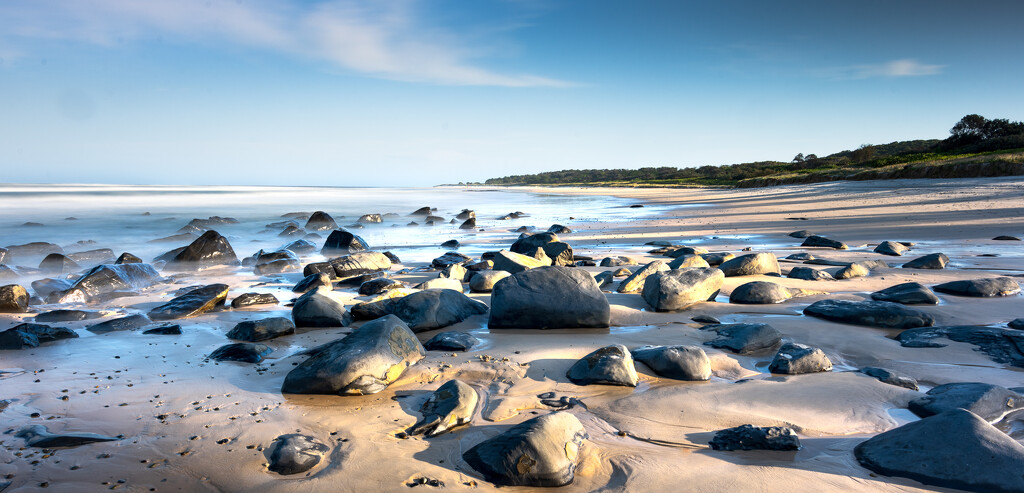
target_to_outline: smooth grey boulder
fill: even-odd
[[[542,329],[553,328],[608,328],[610,321],[610,307],[607,299],[589,273],[577,269],[558,266],[550,266],[523,271],[501,280],[494,285],[491,297],[491,309],[488,324],[491,329],[502,328]]]
[[[804,238],[804,240],[801,246],[810,247],[819,247],[845,250],[849,247],[844,243],[839,241],[816,235],[812,235]]]
[[[753,281],[741,285],[735,288],[730,295],[729,301],[732,303],[743,304],[772,304],[781,303],[790,299],[799,292],[775,283],[763,281]]]
[[[329,451],[329,447],[310,436],[298,434],[279,435],[274,441],[269,450],[269,457],[268,470],[283,475],[292,475],[308,471],[320,463],[325,454]]]
[[[44,257],[49,254],[54,253],[64,253],[64,249],[54,243],[40,242],[34,242],[20,245],[10,245],[5,248],[4,262],[11,263],[25,261],[24,257]]]
[[[442,270],[451,265],[464,265],[472,262],[474,260],[470,256],[459,253],[459,252],[450,251],[432,260],[431,267],[438,270]]]
[[[787,276],[789,278],[816,281],[831,281],[836,279],[831,274],[823,270],[799,266],[792,268]]]
[[[164,304],[152,309],[148,314],[149,318],[156,321],[195,317],[224,304],[230,288],[225,284],[212,284],[196,288]]]
[[[653,370],[659,376],[678,380],[691,381],[705,381],[710,379],[712,372],[710,360],[702,348],[695,346],[675,345],[677,346],[642,346],[631,351],[634,360],[642,362]]]
[[[257,305],[278,304],[279,300],[273,294],[265,293],[245,293],[232,299],[231,304],[231,308],[242,308]]]
[[[297,299],[292,308],[292,318],[296,327],[337,327],[348,326],[351,322],[351,317],[342,303],[330,295],[331,289],[327,287],[321,286],[306,293]]]
[[[325,256],[342,255],[346,255],[369,250],[369,245],[364,239],[344,229],[336,229],[330,233],[321,250],[321,254]]]
[[[962,409],[952,409],[943,413],[901,426],[878,435],[857,445],[853,451],[857,461],[867,469],[882,475],[904,477],[929,485],[952,488],[981,493],[1018,493],[1024,490],[1024,476],[1021,472],[1021,466],[1024,462],[1024,446],[1006,434],[969,411]]]
[[[945,255],[941,253],[934,253],[919,257],[914,259],[902,265],[903,268],[924,269],[944,269],[949,262],[949,258]]]
[[[768,368],[771,373],[786,374],[801,374],[832,371],[833,364],[821,349],[795,343],[785,343],[781,347]]]
[[[1005,414],[1024,407],[1024,395],[1000,386],[977,382],[957,382],[937,386],[929,390],[925,395],[912,400],[908,403],[908,409],[920,417],[925,417],[941,413],[945,411],[960,408],[965,409],[990,422],[1001,419]]]
[[[401,319],[415,332],[421,332],[449,326],[460,322],[472,316],[487,313],[487,305],[481,302],[468,297],[461,292],[450,289],[429,289],[391,300],[387,305],[387,311]]]
[[[903,347],[928,348],[937,348],[947,346],[932,340],[941,338],[975,345],[981,351],[997,362],[1024,368],[1024,332],[1012,329],[977,326],[944,326],[938,327],[917,328],[903,331],[896,337]]]
[[[0,349],[20,349],[33,348],[37,347],[41,344],[59,340],[80,337],[73,330],[63,327],[53,327],[45,325],[32,323],[22,323],[0,333]]]
[[[960,296],[977,297],[985,297],[1008,296],[1018,294],[1022,291],[1019,285],[1015,280],[1008,277],[993,278],[969,280],[961,280],[938,284],[932,288],[936,291]]]
[[[315,211],[308,219],[303,229],[310,231],[317,231],[334,230],[338,228],[336,221],[328,214],[322,211]]]
[[[641,291],[644,286],[646,278],[654,273],[667,271],[671,268],[662,260],[655,260],[638,269],[621,282],[616,289],[618,293],[633,293]]]
[[[572,483],[583,443],[588,436],[582,425],[575,416],[567,412],[556,412],[528,420],[516,425],[499,435],[479,443],[464,453],[463,458],[473,469],[483,475],[485,479],[499,485],[518,486],[551,487],[565,486]]]
[[[689,255],[685,256],[677,257],[668,264],[668,269],[702,268],[707,268],[712,266],[704,257],[697,255]],[[721,265],[720,261],[715,265]]]
[[[470,276],[469,283],[470,291],[474,293],[487,293],[492,292],[494,285],[499,281],[511,275],[509,272],[497,270],[480,270]]]
[[[85,329],[94,333],[104,333],[116,331],[130,330],[134,330],[153,323],[146,315],[140,314],[133,314],[127,316],[101,322],[89,326]]]
[[[658,311],[668,311],[685,309],[697,303],[712,300],[720,290],[725,277],[722,271],[716,268],[693,268],[671,270],[650,275],[645,281],[642,294],[647,303]]]
[[[331,259],[328,261],[334,269],[337,278],[344,278],[386,271],[391,268],[392,264],[391,260],[385,255],[379,252],[368,251],[356,253]]]
[[[870,275],[870,269],[865,264],[857,262],[859,263],[852,263],[840,269],[833,277],[838,280],[849,279],[859,277],[865,277]]]
[[[468,351],[474,346],[480,343],[479,339],[468,333],[451,331],[449,332],[442,332],[435,335],[423,345],[426,350],[437,351]]]
[[[427,290],[450,290],[462,293],[463,291],[463,287],[461,281],[458,279],[439,277],[440,278],[431,279],[415,286],[416,289]]]
[[[501,250],[495,256],[492,260],[494,264],[493,269],[507,272],[514,274],[531,269],[543,267],[551,265],[551,259],[545,255],[541,258],[520,254],[513,252]],[[544,251],[540,248],[540,252]]]
[[[887,369],[875,367],[865,367],[858,370],[862,373],[875,378],[884,383],[902,387],[917,391],[919,389],[917,380],[907,375]]]
[[[67,290],[51,293],[48,299],[61,303],[78,303],[102,300],[106,296],[116,292],[137,291],[151,286],[160,281],[161,277],[152,265],[143,263],[132,263],[116,265],[101,265],[93,268],[76,280]]]
[[[602,267],[615,267],[631,265],[638,265],[637,261],[629,257],[623,256],[615,256],[613,257],[607,257],[603,258],[599,265]]]
[[[258,363],[262,361],[266,355],[270,354],[273,350],[264,344],[244,343],[231,343],[222,346],[212,352],[208,357],[213,360],[220,361],[235,361],[251,363]]]
[[[18,430],[15,436],[24,439],[27,447],[46,448],[68,448],[92,443],[114,441],[120,440],[120,438],[90,433],[66,433],[58,434],[50,433],[45,426],[39,424],[26,426]]]
[[[595,281],[600,289],[603,289],[611,285],[614,281],[614,273],[611,271],[606,271],[599,273],[594,276]]]
[[[208,230],[186,247],[168,260],[165,268],[176,270],[186,270],[223,265],[232,266],[241,264],[227,239],[214,230]]]
[[[910,282],[889,287],[871,294],[872,299],[879,301],[895,302],[906,305],[915,304],[929,304],[934,305],[939,303],[939,298],[929,289],[920,283]]]
[[[292,334],[295,332],[295,327],[292,321],[287,318],[281,317],[272,317],[263,319],[248,321],[244,321],[237,324],[225,335],[229,338],[242,341],[255,342],[271,339],[285,335]]]
[[[330,275],[323,272],[318,272],[307,275],[294,286],[293,286],[292,291],[298,293],[306,293],[322,286],[329,289],[333,287]]]
[[[763,253],[746,254],[723,262],[718,268],[723,272],[726,277],[768,274],[780,274],[780,268],[776,256],[771,253],[761,252]]]
[[[15,284],[0,286],[0,313],[22,313],[27,311],[30,297],[27,290],[23,286]]]
[[[703,247],[694,247],[683,246],[674,248],[665,251],[664,255],[668,257],[675,258],[686,256],[706,254],[709,253],[708,249]]]
[[[552,265],[572,266],[574,261],[572,248],[568,244],[561,242],[556,234],[548,232],[522,237],[512,244],[509,251],[523,255],[533,256],[537,248],[541,248],[552,261]]]
[[[459,426],[467,425],[471,422],[479,401],[479,397],[477,393],[470,385],[454,379],[446,382],[433,392],[420,408],[422,416],[408,431],[408,435],[415,435],[424,434],[428,437],[434,437],[450,431]]]
[[[569,380],[578,385],[587,385],[596,384],[615,385],[635,387],[639,380],[631,354],[627,348],[621,344],[617,344],[604,347],[596,350],[583,357],[570,367],[566,374]]]
[[[745,355],[773,348],[781,342],[782,334],[772,326],[762,323],[739,323],[735,324],[712,324],[701,327],[702,330],[714,330],[719,338],[703,343],[715,348],[726,349],[738,354]]]
[[[311,356],[288,373],[282,386],[282,393],[360,395],[377,393],[384,389],[403,374],[407,368],[425,356],[425,350],[408,326],[396,316],[388,315],[362,325],[343,338],[313,349]]]
[[[360,285],[357,293],[362,296],[370,296],[380,294],[395,289],[404,288],[407,286],[404,282],[388,278],[377,278],[365,282]]]
[[[902,256],[904,252],[909,249],[901,243],[889,241],[884,241],[877,246],[873,251],[880,254],[892,256]]]
[[[714,450],[732,451],[739,450],[762,450],[785,451],[799,450],[800,445],[799,439],[794,430],[788,427],[756,427],[750,424],[746,424],[736,427],[717,431],[708,445]]]
[[[884,328],[899,329],[909,329],[934,325],[934,319],[931,315],[916,309],[907,308],[901,304],[882,301],[854,301],[829,299],[816,302],[804,309],[804,314],[835,322]]]

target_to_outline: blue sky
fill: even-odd
[[[798,153],[828,154],[868,143],[947,136],[949,128],[966,113],[1024,121],[1024,42],[1019,34],[1024,1],[787,1],[658,2],[505,0],[489,1],[286,2],[259,0],[0,0],[0,163],[3,182],[423,186],[558,169],[712,165],[761,160],[788,160]]]

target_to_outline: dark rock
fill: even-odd
[[[278,237],[288,237],[301,236],[305,235],[305,231],[296,225],[287,225],[278,235]]]
[[[633,293],[642,291],[646,280],[650,275],[661,272],[667,271],[671,269],[663,260],[656,260],[649,263],[642,268],[638,269],[621,282],[617,288],[617,292],[622,293]]]
[[[174,324],[175,325],[168,324],[143,331],[143,335],[181,335],[182,331],[181,326]]]
[[[440,245],[441,248],[450,249],[456,249],[460,247],[460,243],[456,240],[452,239],[444,242]]]
[[[837,266],[841,267],[845,267],[851,265],[851,262],[837,261],[828,259],[820,258],[814,258],[804,261],[805,264],[816,265]]]
[[[481,270],[472,274],[469,281],[469,286],[472,293],[487,293],[492,292],[494,285],[499,281],[511,275],[508,271],[488,270]]]
[[[47,298],[52,293],[65,291],[72,286],[73,282],[67,279],[45,278],[31,282],[32,288],[36,295],[42,298]]]
[[[469,333],[451,331],[438,333],[424,344],[425,350],[438,351],[469,351],[473,346],[478,345],[480,341]]]
[[[20,257],[42,257],[54,253],[64,253],[64,250],[56,244],[44,242],[34,242],[20,245],[10,245],[5,248],[7,258],[4,262],[10,262],[21,261]]]
[[[425,351],[408,326],[397,317],[388,315],[362,325],[343,338],[319,347],[313,351],[313,355],[293,369],[285,378],[282,388],[282,393],[360,395],[376,393],[383,390],[403,373],[408,366],[414,364],[425,356]]]
[[[76,302],[85,302],[101,300],[106,295],[120,291],[135,291],[149,287],[162,279],[159,274],[150,264],[140,263],[130,263],[117,265],[101,265],[93,268],[81,277],[67,290],[60,293],[57,301],[61,303]]]
[[[399,257],[391,252],[389,251],[385,251],[387,252],[383,252],[383,255],[390,260],[392,264],[400,264],[402,263]]]
[[[58,253],[54,253],[46,256],[39,265],[39,267],[42,271],[50,273],[62,273],[78,271],[81,267],[76,262],[62,254]]]
[[[793,429],[786,427],[757,427],[747,424],[736,427],[717,431],[708,445],[714,450],[734,451],[739,450],[763,450],[786,451],[798,450],[800,446],[799,438]]]
[[[721,324],[720,320],[714,317],[707,315],[697,315],[691,318],[692,321],[705,324]]]
[[[677,258],[685,256],[698,255],[709,253],[707,249],[702,247],[692,247],[682,246],[667,250],[664,254],[666,257]]]
[[[610,307],[607,299],[598,287],[592,276],[584,271],[558,266],[550,266],[523,271],[501,280],[494,285],[491,297],[491,310],[488,324],[490,328],[527,328],[536,329],[609,327]]]
[[[930,326],[934,324],[934,319],[931,315],[916,309],[907,308],[900,304],[882,301],[858,301],[836,300],[829,299],[818,301],[804,309],[804,314],[835,322],[884,328],[905,329]]]
[[[874,250],[875,253],[892,256],[902,256],[903,254],[908,248],[900,243],[889,241],[884,241],[877,246]]]
[[[228,240],[214,230],[209,230],[169,260],[166,267],[174,269],[191,269],[223,265],[234,266],[240,263]]]
[[[406,284],[398,280],[386,278],[379,278],[363,282],[359,287],[358,294],[364,296],[376,295],[393,289],[405,288]]]
[[[707,325],[700,328],[704,330],[715,330],[719,338],[703,343],[712,347],[729,350],[738,354],[745,355],[773,348],[781,342],[782,334],[771,325],[760,323],[739,323],[735,324],[727,324]]]
[[[344,229],[338,229],[331,232],[320,252],[325,256],[340,255],[346,255],[365,251],[369,249],[368,243],[360,237]]]
[[[445,218],[438,216],[430,215],[425,218],[425,224],[432,227],[433,223],[441,223],[445,222]]]
[[[812,235],[805,238],[801,246],[810,247],[820,247],[844,250],[848,249],[848,246],[844,243],[838,241],[815,235]]]
[[[906,375],[887,369],[875,367],[865,367],[858,370],[862,373],[875,378],[884,383],[910,389],[916,391],[919,389],[916,379]]]
[[[467,230],[468,229],[474,229],[477,227],[476,220],[475,218],[469,218],[464,221],[459,227],[459,229]]]
[[[907,424],[880,434],[857,445],[854,450],[855,457],[862,466],[879,474],[909,478],[927,485],[946,487],[982,493],[1004,493],[1024,491],[1024,477],[1019,470],[1024,461],[1024,447],[1014,439],[967,410],[953,409],[925,419]]]
[[[283,317],[272,317],[257,320],[245,321],[236,324],[233,329],[226,334],[227,338],[238,340],[252,342],[257,342],[271,339],[295,333],[295,327],[291,320]]]
[[[647,277],[642,293],[644,300],[658,311],[682,310],[695,304],[713,299],[718,293],[724,281],[724,276],[721,270],[714,268],[690,268],[656,273]]]
[[[439,257],[433,259],[431,265],[434,269],[441,270],[451,265],[464,265],[471,262],[472,258],[466,255],[452,251],[453,252],[448,252]]]
[[[830,274],[823,270],[814,269],[809,267],[793,267],[787,277],[797,279],[816,281],[831,281],[836,279]]]
[[[365,274],[377,273],[385,271],[391,268],[391,261],[381,252],[362,252],[334,258],[329,261],[335,271],[336,276],[342,279]]]
[[[766,274],[780,274],[780,268],[777,259],[773,253],[757,253],[744,255],[731,259],[722,263],[719,267],[726,277]]]
[[[323,458],[330,449],[324,444],[312,437],[298,434],[279,435],[274,441],[270,448],[268,470],[283,475],[291,475],[305,472],[316,466]]]
[[[218,361],[235,361],[251,363],[258,363],[262,361],[266,355],[270,354],[273,350],[269,347],[263,344],[245,343],[233,343],[222,346],[211,353],[208,358]]]
[[[371,273],[363,274],[339,279],[335,281],[337,285],[342,287],[347,286],[355,287],[357,288],[363,284],[372,280],[377,279],[384,278],[385,274],[384,272],[373,272]]]
[[[79,321],[103,317],[102,313],[92,311],[69,309],[59,309],[38,314],[34,319],[35,322],[44,323],[62,322]]]
[[[941,253],[934,253],[919,257],[914,259],[902,265],[903,268],[924,269],[944,269],[949,262],[949,258],[945,255]]]
[[[579,460],[579,451],[588,435],[575,415],[565,412],[556,412],[528,420],[512,427],[504,433],[479,443],[463,454],[463,459],[475,470],[483,475],[485,479],[499,485],[547,487],[565,486],[572,483]]]
[[[29,294],[25,288],[15,283],[10,285],[0,286],[0,312],[5,313],[19,313],[27,311],[29,303]]]
[[[431,214],[432,209],[429,207],[421,207],[409,215],[412,216],[417,216],[421,215],[426,216]]]
[[[333,230],[338,228],[338,225],[330,215],[322,211],[316,211],[308,219],[304,227],[305,230],[314,231],[318,231]]]
[[[676,345],[678,346],[642,346],[631,351],[633,358],[647,365],[658,375],[663,377],[687,381],[705,381],[710,379],[712,372],[710,361],[703,349],[695,346]]]
[[[487,305],[464,295],[461,291],[446,289],[429,289],[395,299],[388,305],[388,312],[398,317],[408,324],[409,328],[415,332],[421,332],[449,326],[462,321],[474,315],[487,313]]]
[[[1024,395],[1000,386],[976,382],[956,382],[937,386],[928,391],[925,396],[919,397],[910,401],[907,408],[922,418],[959,408],[965,409],[990,422],[999,420],[1007,413],[1024,407]]]
[[[320,272],[308,275],[298,282],[292,289],[293,292],[300,293],[306,293],[322,286],[329,289],[333,287],[330,276],[326,273]]]
[[[639,380],[631,354],[627,348],[621,344],[617,344],[604,347],[594,351],[583,357],[570,367],[567,373],[569,380],[578,385],[605,384],[635,387]]]
[[[115,265],[140,263],[143,263],[142,259],[134,255],[127,252],[124,252],[119,256],[115,262]]]
[[[543,249],[545,253],[552,261],[552,265],[571,266],[575,261],[572,248],[567,244],[560,241],[557,235],[553,233],[540,233],[524,237],[513,243],[509,250],[515,253],[529,256],[533,256],[538,247]]]
[[[912,329],[901,332],[896,338],[904,347],[931,348],[945,347],[945,344],[935,343],[932,339],[943,338],[958,342],[973,344],[995,361],[1002,363],[1024,368],[1024,336],[1024,332],[1012,329],[972,326],[944,326]]]
[[[348,326],[351,322],[351,317],[341,302],[329,295],[331,288],[321,286],[304,294],[296,300],[292,308],[292,316],[294,323],[297,327],[337,327]]]
[[[108,248],[103,248],[71,253],[67,255],[69,259],[77,263],[104,263],[108,262],[114,258],[114,252]]]
[[[195,240],[199,236],[189,233],[184,234],[177,234],[148,241],[148,243],[177,243],[188,242],[190,243]],[[186,247],[181,247],[166,253],[154,260],[168,260],[182,251]]]
[[[503,250],[498,252],[495,256],[493,261],[495,270],[505,271],[513,274],[536,268],[543,267],[551,265],[551,259],[544,253],[543,249],[538,248],[535,256],[525,255]]]
[[[628,265],[638,265],[638,262],[631,258],[623,256],[619,256],[615,257],[605,257],[599,265],[602,267],[616,267]]]
[[[763,281],[756,281],[743,284],[735,288],[730,295],[730,302],[740,304],[772,304],[781,303],[792,298],[795,294],[793,290],[775,283]],[[795,291],[799,294],[799,289]]]
[[[311,253],[315,251],[316,247],[313,242],[303,239],[298,239],[283,246],[282,249],[290,251],[298,255],[302,255]]]
[[[0,349],[21,349],[38,347],[41,344],[59,340],[79,337],[75,332],[70,329],[63,327],[51,327],[46,325],[31,323],[24,323],[0,332]]]
[[[723,263],[732,259],[736,257],[734,254],[727,252],[713,252],[709,253],[706,253],[698,255],[707,262],[711,266],[719,266]]]
[[[30,425],[20,429],[15,436],[24,439],[27,447],[46,448],[63,448],[74,447],[91,443],[114,441],[120,440],[119,438],[90,433],[72,433],[58,434],[50,433],[44,425]]]
[[[225,284],[211,284],[193,290],[151,310],[148,315],[152,320],[157,321],[194,317],[211,310],[225,303],[229,290],[229,286]]]
[[[373,320],[389,314],[389,305],[395,300],[387,298],[379,301],[358,303],[351,308],[350,314],[354,320]]]
[[[278,304],[279,300],[274,295],[267,293],[245,293],[234,298],[231,303],[232,308],[241,308],[255,305],[272,304]]]
[[[1021,241],[1021,239],[1017,237],[1013,236],[1003,235],[999,235],[1001,236],[994,237],[993,240],[1004,241]]]
[[[1011,329],[1024,330],[1024,318],[1018,318],[1009,322],[1008,325]]]
[[[786,260],[805,261],[814,260],[815,258],[814,256],[808,253],[804,252],[797,253],[791,254],[785,257]]]
[[[1018,294],[1022,291],[1019,285],[1015,280],[1008,277],[953,281],[937,285],[932,288],[936,291],[960,296],[977,297],[984,297],[1007,296]]]
[[[914,304],[938,304],[939,300],[937,296],[930,290],[919,283],[912,282],[897,285],[872,293],[871,297],[875,300],[893,302],[907,305]]]
[[[314,262],[306,265],[303,270],[303,275],[307,277],[313,275],[320,273],[324,273],[331,279],[337,278],[337,274],[333,266],[330,262]]]
[[[468,385],[458,380],[449,380],[432,393],[420,408],[422,418],[409,430],[408,435],[426,434],[427,437],[435,437],[451,430],[456,427],[469,424],[472,419],[480,398],[476,391]]]
[[[254,273],[258,275],[265,276],[297,271],[303,268],[297,258],[288,258],[286,259],[281,259],[273,260],[269,262],[255,265]]]
[[[833,364],[821,349],[800,344],[792,343],[786,343],[781,346],[769,367],[769,372],[781,374],[801,374],[832,371]]]
[[[799,239],[807,238],[814,235],[810,232],[806,230],[801,230],[799,231],[795,231],[788,234],[788,236],[795,238],[801,238]]]
[[[547,232],[557,234],[570,234],[574,231],[565,226],[558,224],[554,224],[548,228]]]
[[[126,316],[106,321],[91,325],[85,329],[95,333],[104,333],[116,331],[130,330],[134,330],[150,324],[151,320],[146,316],[142,314],[133,314]]]

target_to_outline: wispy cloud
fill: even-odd
[[[828,68],[815,71],[817,75],[824,77],[838,79],[898,78],[903,77],[915,77],[935,75],[941,74],[946,65],[926,64],[914,59],[899,59],[877,64],[867,64]]]
[[[236,1],[231,0],[97,0],[86,2],[75,0],[8,0],[0,3],[0,45],[18,46],[21,53],[32,40],[61,40],[113,47],[122,44],[159,38],[182,43],[227,43],[331,63],[348,70],[377,78],[448,85],[473,85],[519,87],[541,86],[562,87],[575,85],[569,82],[533,74],[508,73],[483,67],[480,41],[465,39],[459,33],[440,26],[425,25],[417,13],[417,3],[409,0],[378,2],[360,2],[337,0],[301,5],[265,0]]]

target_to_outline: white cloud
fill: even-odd
[[[504,73],[479,66],[479,41],[462,39],[459,35],[443,28],[423,25],[417,18],[415,3],[407,0],[359,3],[348,0],[332,0],[305,7],[266,0],[235,1],[227,0],[7,0],[0,3],[0,45],[41,39],[74,41],[109,46],[157,37],[181,43],[230,43],[309,59],[326,61],[352,71],[378,78],[449,85],[476,85],[518,87],[538,86],[563,87],[573,83],[536,75]]]
[[[818,71],[818,75],[839,79],[852,79],[912,77],[935,75],[941,74],[946,65],[925,64],[913,59],[899,59],[877,64],[869,64],[830,68]]]

